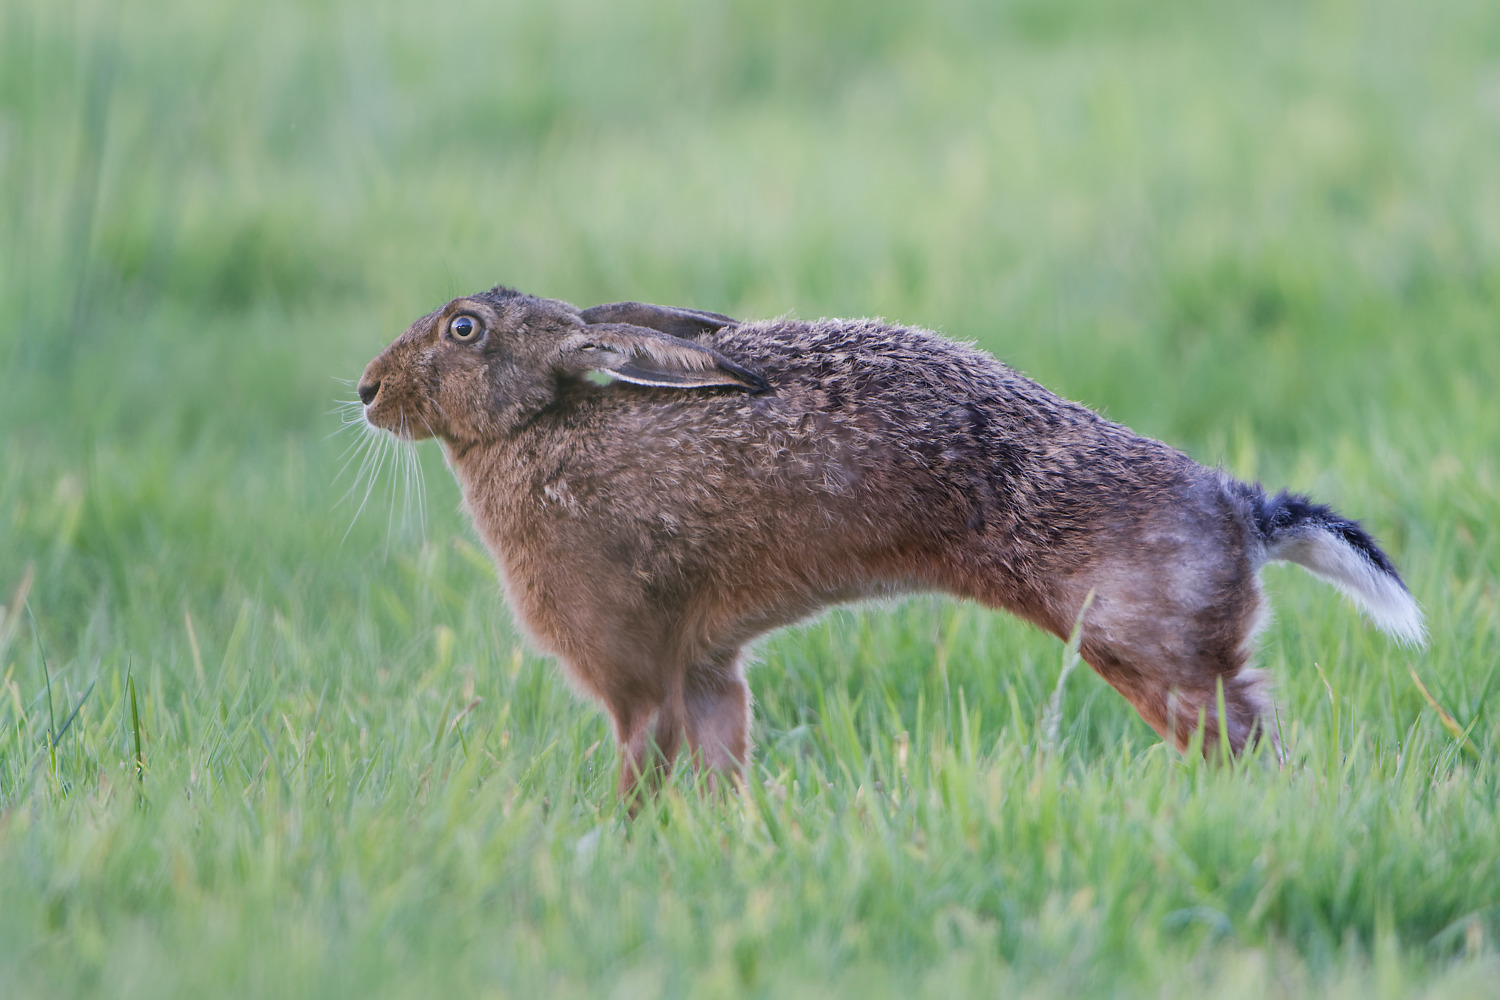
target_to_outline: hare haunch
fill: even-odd
[[[1079,628],[1081,656],[1159,733],[1181,748],[1201,726],[1206,748],[1225,738],[1233,752],[1273,734],[1261,674],[1245,666],[1264,611],[1257,571],[1269,559],[1293,560],[1344,589],[1380,628],[1409,643],[1424,641],[1423,615],[1386,555],[1358,524],[1300,495],[1269,495],[1055,395],[982,352],[929,332],[867,320],[737,322],[724,315],[626,302],[585,309],[500,288],[451,302],[416,322],[368,365],[357,388],[370,424],[407,438],[440,438],[521,625],[610,716],[621,748],[621,792],[674,760],[684,743],[707,767],[735,774],[747,760],[750,702],[741,656],[748,641],[840,601],[933,590],[1007,609],[1061,638]]]

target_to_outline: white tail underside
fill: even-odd
[[[1295,562],[1332,583],[1352,599],[1376,626],[1402,643],[1414,646],[1425,646],[1427,634],[1422,610],[1410,593],[1399,581],[1370,562],[1364,555],[1332,533],[1309,526],[1303,530],[1281,536],[1268,548],[1267,557]]]

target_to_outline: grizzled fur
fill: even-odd
[[[498,288],[457,300],[418,321],[368,366],[359,386],[370,423],[409,437],[440,437],[521,624],[612,717],[622,752],[622,792],[654,767],[669,766],[684,743],[710,768],[735,774],[747,758],[750,701],[741,652],[755,637],[841,601],[934,590],[1009,610],[1061,638],[1080,628],[1081,656],[1179,748],[1201,727],[1208,747],[1224,736],[1234,751],[1271,734],[1261,676],[1245,666],[1263,611],[1257,572],[1264,560],[1328,546],[1388,585],[1397,604],[1405,591],[1389,562],[1359,526],[1304,498],[1267,494],[1055,395],[986,354],[929,332],[867,320],[737,322],[716,314],[622,302],[587,310]],[[1313,567],[1361,595],[1342,568]],[[583,376],[608,371],[618,379],[603,385]],[[1282,533],[1297,542],[1279,556]]]

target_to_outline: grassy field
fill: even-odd
[[[0,943],[0,997],[523,997],[1494,996],[1500,973],[1500,7],[1491,0],[865,2],[230,3],[9,0],[0,5]],[[498,281],[584,304],[631,297],[756,317],[878,314],[976,341],[1053,388],[1239,475],[1308,491],[1366,522],[1389,547],[1430,616],[1431,648],[1410,655],[1368,628],[1334,592],[1293,567],[1265,573],[1279,614],[1263,640],[1291,763],[1208,768],[1169,751],[1102,680],[1067,665],[1061,645],[1005,616],[933,598],[840,612],[762,642],[753,672],[757,748],[745,793],[718,799],[681,780],[632,823],[617,808],[606,722],[517,638],[435,445],[389,460],[365,503],[334,408],[370,356],[422,311]]]

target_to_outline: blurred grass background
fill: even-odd
[[[1071,0],[897,2],[215,3],[163,0],[147,10],[71,0],[8,0],[0,9],[0,863],[0,995],[655,995],[1488,996],[1500,977],[1500,720],[1496,719],[1500,497],[1500,8],[1483,0],[1214,3]],[[932,599],[842,613],[764,642],[754,673],[758,750],[746,793],[724,801],[677,788],[632,826],[615,809],[606,725],[516,639],[437,449],[425,446],[426,521],[389,470],[357,519],[334,404],[371,355],[422,311],[496,282],[585,304],[630,297],[758,317],[878,314],[976,341],[1052,388],[1242,476],[1309,491],[1367,522],[1390,547],[1431,617],[1432,649],[1408,657],[1298,569],[1266,573],[1279,612],[1261,660],[1274,673],[1292,764],[1218,772],[1169,755],[1119,697],[1086,671],[1066,681],[1057,742],[1044,726],[1064,651],[1009,618]],[[1414,668],[1465,737],[1456,738],[1411,679]]]

